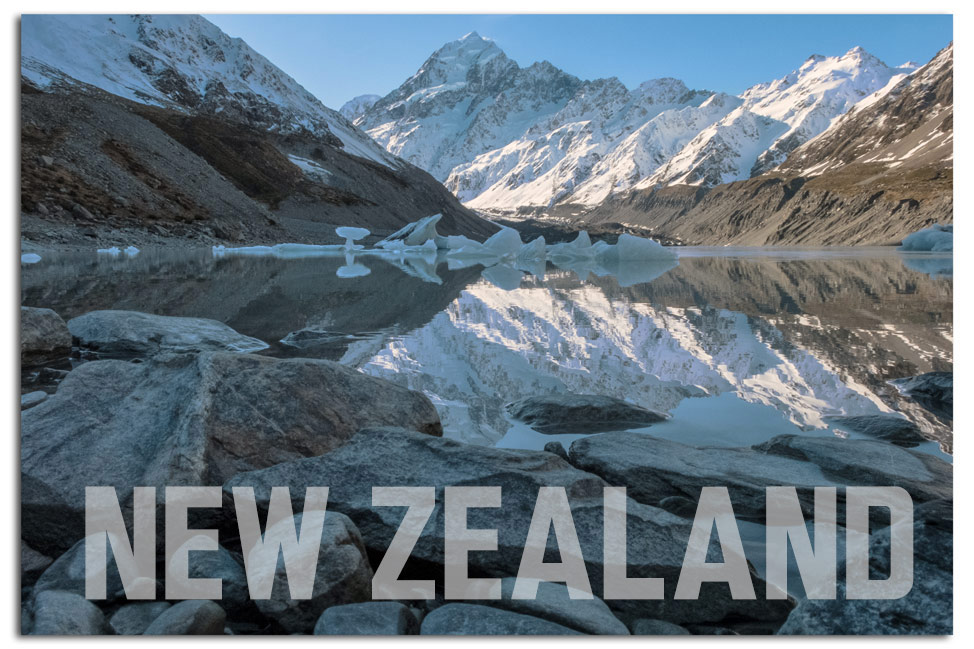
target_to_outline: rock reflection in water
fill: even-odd
[[[704,251],[684,249],[679,264],[601,277],[591,268],[494,269],[485,279],[481,265],[452,269],[440,259],[354,256],[283,259],[264,257],[214,259],[209,251],[144,251],[135,258],[96,257],[93,253],[45,253],[41,262],[22,268],[22,304],[52,307],[67,319],[95,309],[128,309],[152,313],[213,318],[271,344],[268,355],[331,358],[424,392],[437,404],[448,436],[483,444],[538,447],[553,439],[507,421],[502,406],[522,396],[563,391],[612,395],[673,415],[673,420],[650,428],[653,434],[692,443],[735,445],[756,443],[777,433],[834,434],[825,417],[900,411],[949,450],[952,426],[888,386],[888,380],[935,370],[952,370],[952,279],[932,266],[946,267],[949,256],[917,266],[911,256],[878,250],[833,252]],[[371,272],[348,278],[335,277],[339,267],[361,264]]]

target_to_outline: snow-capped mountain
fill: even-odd
[[[655,173],[638,184],[637,188],[678,184],[712,186],[756,176],[781,164],[789,153],[828,128],[832,121],[869,96],[901,80],[916,67],[891,68],[858,46],[840,57],[811,56],[799,69],[780,79],[751,87],[741,95],[742,105],[712,126],[699,133],[681,152]]]
[[[372,105],[356,122],[389,151],[426,170],[440,180],[445,180],[455,166],[469,161],[481,153],[503,146],[521,135],[542,116],[555,113],[566,104],[580,84],[579,80],[544,61],[522,69],[493,42],[473,32],[462,38],[447,44],[432,54],[416,73],[398,88]]]
[[[952,43],[940,52],[927,64],[905,79],[895,77],[887,86],[859,102],[828,129],[796,150],[780,168],[785,171],[811,176],[817,176],[852,163],[877,164],[890,170],[942,163],[952,167],[953,152]]]
[[[709,187],[758,175],[781,164],[789,153],[827,129],[836,117],[878,92],[891,88],[917,67],[911,63],[893,69],[858,46],[841,56],[812,56],[786,77],[751,87],[739,96],[688,89],[681,81],[669,78],[651,80],[630,91],[616,78],[581,81],[544,62],[521,69],[493,41],[472,33],[439,49],[403,85],[365,110],[356,123],[392,152],[430,171],[468,206],[483,211],[503,213],[543,211],[556,205],[574,205],[584,209],[598,205],[612,195],[653,186],[683,184]]]
[[[360,117],[373,105],[381,98],[379,95],[371,94],[364,94],[353,98],[342,105],[339,111],[345,118],[352,122]]]
[[[23,15],[21,26],[22,75],[42,89],[54,84],[87,84],[136,102],[230,117],[263,129],[285,133],[305,131],[332,142],[347,152],[395,168],[399,162],[337,112],[326,107],[307,90],[240,39],[230,37],[200,15],[156,15]]]
[[[739,99],[721,93],[715,94],[689,90],[680,82],[670,79],[650,81],[631,93],[616,79],[587,83],[591,87],[612,88],[611,99],[603,92],[588,93],[573,99],[565,109],[532,129],[521,138],[501,149],[483,154],[467,164],[456,167],[445,184],[468,206],[487,211],[523,208],[547,208],[560,201],[584,205],[597,205],[612,193],[628,189],[673,156],[701,129],[721,118],[740,103]],[[650,90],[666,88],[666,94],[656,94]]]

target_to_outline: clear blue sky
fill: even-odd
[[[229,35],[240,37],[297,80],[329,106],[336,109],[353,96],[369,93],[384,95],[402,83],[440,46],[471,31],[492,39],[522,67],[543,59],[582,79],[615,76],[631,88],[648,79],[669,75],[684,80],[689,87],[738,93],[754,84],[781,77],[799,66],[811,54],[840,55],[858,44],[892,66],[911,60],[924,63],[954,38],[951,15],[420,15],[206,15]]]

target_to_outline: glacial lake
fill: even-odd
[[[40,250],[41,261],[21,265],[22,305],[52,308],[66,319],[97,309],[119,309],[215,319],[270,344],[268,356],[327,358],[423,392],[436,404],[448,437],[476,444],[538,449],[554,439],[567,445],[579,435],[544,435],[509,419],[503,406],[524,396],[566,391],[614,396],[673,415],[669,421],[644,429],[647,433],[695,445],[740,446],[756,444],[780,434],[857,436],[831,425],[829,416],[902,412],[932,440],[920,449],[950,458],[953,425],[899,394],[889,380],[953,367],[952,258],[949,254],[902,253],[890,248],[772,249],[678,248],[679,262],[662,267],[630,268],[599,276],[586,269],[559,268],[550,264],[524,272],[512,268],[452,267],[442,255],[401,261],[360,255],[353,259],[333,256],[293,257],[220,255],[209,249],[144,249],[135,256]],[[22,377],[28,390],[33,376]]]

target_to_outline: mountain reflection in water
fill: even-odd
[[[22,268],[22,305],[51,307],[67,319],[95,309],[129,309],[159,314],[214,318],[247,335],[269,342],[269,355],[329,358],[426,393],[439,409],[447,436],[474,443],[538,449],[553,438],[568,443],[574,437],[543,435],[506,418],[503,405],[523,396],[563,391],[612,395],[674,416],[646,432],[690,443],[734,446],[755,444],[781,433],[841,435],[825,421],[826,416],[901,412],[950,453],[952,422],[939,419],[886,384],[888,380],[935,370],[952,370],[952,262],[950,256],[898,253],[889,249],[778,250],[680,249],[680,264],[645,272],[646,278],[545,267],[526,273],[513,269],[453,268],[436,259],[403,264],[368,256],[354,259],[371,272],[353,277],[336,277],[346,258],[213,257],[209,250],[145,250],[135,258],[104,258],[90,253],[42,252],[42,261]]]

